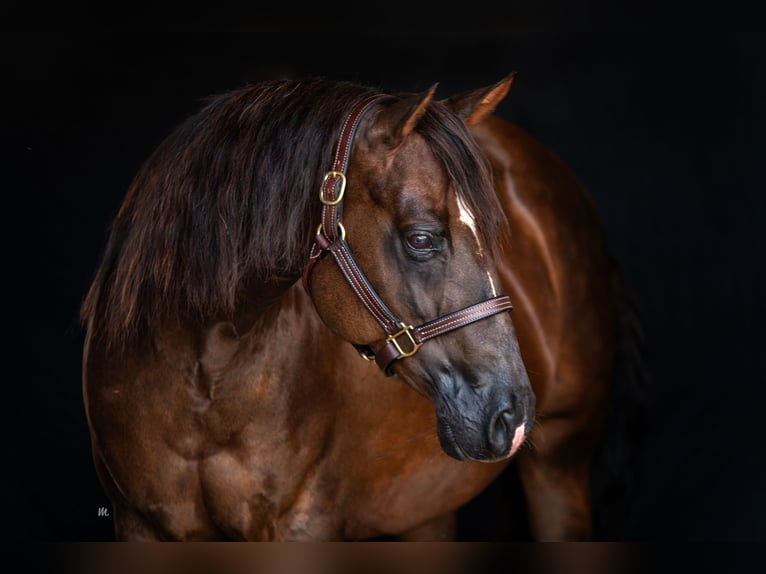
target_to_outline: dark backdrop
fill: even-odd
[[[111,540],[111,524],[97,509],[109,506],[93,471],[80,387],[83,333],[77,322],[78,308],[104,248],[108,224],[139,164],[174,126],[200,107],[202,98],[257,80],[284,75],[314,75],[369,83],[388,91],[421,90],[438,81],[440,95],[492,84],[514,70],[519,74],[498,114],[520,125],[561,157],[586,184],[602,217],[607,236],[635,294],[649,339],[652,376],[658,399],[652,414],[646,487],[625,538],[632,540],[749,540],[766,538],[766,467],[763,442],[764,362],[762,324],[764,180],[763,167],[766,85],[763,33],[750,30],[746,19],[730,19],[731,14],[675,11],[579,12],[560,1],[537,9],[463,12],[448,21],[371,7],[375,14],[361,32],[342,18],[319,34],[309,13],[297,24],[281,14],[242,17],[238,31],[178,32],[185,27],[174,21],[155,32],[123,32],[57,21],[49,12],[49,25],[7,37],[2,137],[6,312],[11,317],[10,343],[5,343],[2,494],[3,527],[12,539],[55,541]]]

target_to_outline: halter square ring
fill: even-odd
[[[389,336],[385,341],[392,343],[400,354],[400,358],[408,357],[414,355],[422,345],[424,343],[416,343],[412,334],[413,325],[407,325],[403,322],[400,322],[401,330],[396,333]],[[405,333],[410,342],[412,347],[410,351],[404,351],[398,341],[397,338]]]

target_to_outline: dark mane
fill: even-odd
[[[332,150],[343,116],[361,97],[375,90],[345,83],[310,79],[263,82],[212,98],[202,110],[179,126],[152,154],[138,172],[113,223],[102,263],[81,308],[81,319],[101,331],[107,342],[120,344],[146,330],[149,320],[188,313],[199,316],[234,309],[242,278],[249,274],[268,280],[299,274],[312,233],[306,224],[319,182],[332,157]]]
[[[361,98],[376,91],[366,86],[316,79],[265,81],[212,98],[203,109],[183,123],[156,148],[137,174],[113,223],[103,260],[81,308],[81,319],[109,345],[124,346],[147,332],[156,322],[173,316],[199,318],[215,314],[233,314],[246,277],[265,282],[298,277],[304,265],[313,231],[306,222],[319,217],[315,191],[330,162],[343,117]],[[440,104],[433,104],[418,127],[445,165],[459,193],[480,221],[480,228],[491,239],[499,224],[500,208],[492,190],[486,161],[463,124]]]

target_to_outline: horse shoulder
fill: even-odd
[[[290,417],[287,392],[279,389],[280,379],[267,358],[284,365],[285,357],[277,354],[281,341],[259,336],[254,332],[241,337],[231,323],[223,321],[193,329],[167,326],[154,333],[149,344],[118,353],[89,342],[84,361],[84,395],[97,466],[112,498],[118,537],[127,529],[145,531],[144,537],[179,539],[203,538],[274,539],[276,519],[285,497],[292,497],[303,477],[302,457],[274,445],[295,442],[283,420]],[[309,440],[294,446],[313,452],[320,448]]]
[[[119,538],[129,529],[131,538],[138,531],[144,532],[143,537],[172,538],[216,538],[218,532],[202,510],[204,505],[196,466],[207,442],[195,414],[204,408],[205,399],[195,392],[187,393],[187,382],[196,379],[198,368],[190,348],[168,344],[174,337],[159,338],[159,345],[146,345],[134,350],[116,351],[107,349],[93,341],[89,342],[84,358],[83,381],[85,404],[97,467],[113,503],[116,533]]]

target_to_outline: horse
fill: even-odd
[[[388,94],[361,84],[317,78],[266,80],[213,96],[157,146],[138,171],[113,219],[102,259],[80,309],[84,331],[82,390],[95,470],[110,501],[117,540],[254,540],[259,541],[454,540],[458,529],[456,513],[511,468],[517,471],[527,504],[531,537],[536,540],[587,540],[593,536],[592,467],[604,433],[621,348],[638,346],[641,331],[629,312],[626,284],[609,250],[596,211],[581,183],[559,159],[519,128],[494,114],[513,82],[514,73],[494,84],[437,100],[437,84],[422,92]]]

